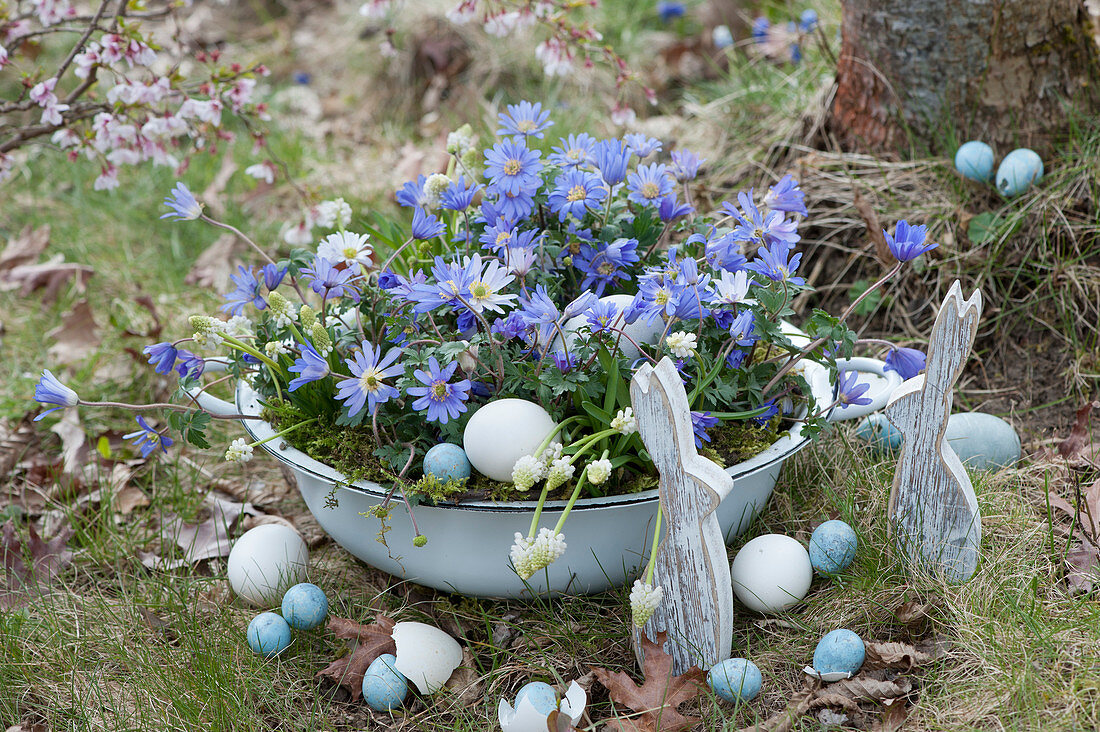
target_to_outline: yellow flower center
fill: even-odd
[[[362,389],[365,392],[371,393],[377,390],[381,385],[381,381],[378,377],[376,369],[368,369],[363,372],[359,378],[359,382]]]
[[[587,196],[586,189],[581,185],[574,185],[569,191],[566,197],[569,202],[583,201]]]
[[[523,120],[516,123],[516,128],[521,132],[528,132],[532,131],[536,129],[536,123],[532,120]]]
[[[656,198],[660,192],[660,188],[657,183],[651,182],[647,182],[641,186],[641,194],[644,198],[651,199]]]
[[[521,162],[517,159],[513,158],[506,161],[503,167],[503,170],[506,175],[516,175],[522,170]]]
[[[482,281],[478,281],[473,284],[470,289],[472,298],[476,300],[479,300],[487,298],[493,294],[492,289]]]
[[[343,255],[345,259],[355,259],[358,255],[358,249],[352,246],[348,246],[343,249]]]
[[[442,381],[436,381],[431,385],[430,398],[438,402],[446,401],[445,400],[448,391],[447,384]]]

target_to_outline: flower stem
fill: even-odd
[[[560,533],[574,505],[580,496],[581,490],[587,478],[587,465],[577,481],[573,491],[554,529],[554,535]]]
[[[302,426],[316,422],[319,418],[313,418],[295,424],[280,431],[264,439],[251,443],[251,447],[257,447],[272,441]]]
[[[659,547],[660,534],[663,512],[663,508],[659,501],[650,556],[645,575],[645,583],[651,585],[654,573],[658,547]]]

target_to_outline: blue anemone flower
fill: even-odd
[[[591,159],[606,184],[613,186],[625,180],[631,156],[631,152],[622,141],[613,139],[600,141],[595,145]]]
[[[518,136],[522,139],[529,136],[540,139],[544,138],[543,131],[555,123],[549,119],[550,110],[542,110],[541,103],[537,102],[533,104],[527,101],[522,101],[517,105],[507,105],[507,112],[499,113],[498,118],[501,128],[497,130],[497,135],[513,135]]]
[[[164,205],[171,210],[160,217],[161,219],[170,218],[177,220],[196,220],[202,216],[203,208],[202,204],[198,202],[185,184],[181,182],[177,182],[176,186],[164,200]]]
[[[185,349],[178,349],[178,363],[176,367],[177,374],[182,378],[188,378],[195,379],[202,374],[205,368],[205,359]]]
[[[508,139],[498,143],[484,153],[486,162],[485,175],[493,182],[493,188],[502,193],[508,193],[514,196],[524,193],[531,196],[541,185],[539,174],[543,168],[540,159],[541,151],[529,150],[522,139]]]
[[[415,208],[410,232],[412,237],[419,240],[428,240],[440,235],[446,228],[444,224],[434,215],[426,212],[420,208]]]
[[[48,410],[37,416],[33,421],[39,421],[51,412],[61,408],[78,406],[80,400],[76,392],[63,384],[48,370],[44,370],[40,379],[36,386],[34,396],[35,400],[43,404],[54,404],[58,406]]]
[[[581,220],[589,209],[597,209],[602,201],[607,197],[607,190],[603,186],[600,177],[595,174],[576,169],[569,169],[557,178],[555,189],[549,194],[548,203],[552,212],[558,213],[560,221],[564,222],[570,214]]]
[[[140,429],[134,432],[123,435],[123,439],[133,441],[135,446],[140,449],[141,457],[146,458],[158,448],[167,455],[167,448],[174,443],[172,439],[152,428],[141,415],[135,417]]]
[[[873,400],[862,395],[871,387],[869,383],[859,383],[857,371],[840,371],[838,375],[838,401],[844,405],[863,406],[871,404]]]
[[[301,375],[289,382],[289,391],[294,391],[306,384],[322,379],[330,373],[329,362],[309,343],[299,344],[300,355],[289,368],[290,371]]]
[[[709,443],[711,439],[706,430],[714,427],[719,423],[719,419],[711,416],[711,411],[702,412],[692,411],[690,415],[695,439],[695,445],[697,449],[701,448],[704,441]]]
[[[381,346],[376,346],[369,341],[364,340],[359,347],[345,362],[353,377],[342,380],[337,387],[337,399],[344,401],[349,408],[349,416],[353,417],[361,411],[364,406],[368,406],[368,414],[373,415],[379,405],[399,396],[399,390],[383,381],[401,375],[404,371],[404,366],[396,362],[403,350],[392,347],[383,358]]]
[[[700,159],[697,155],[690,151],[686,150],[674,150],[671,154],[672,164],[669,171],[677,182],[683,183],[692,180],[697,176],[700,167],[705,160]]]
[[[578,135],[571,134],[566,138],[559,138],[560,146],[552,148],[552,153],[547,157],[548,161],[563,168],[572,168],[587,164],[591,161],[596,143],[595,139],[586,133],[582,133]]]
[[[476,195],[483,187],[472,181],[467,185],[463,175],[453,182],[442,194],[439,208],[456,211],[462,211],[470,207]]]
[[[774,185],[769,188],[763,201],[765,207],[774,211],[782,211],[790,213],[797,213],[807,217],[808,213],[804,201],[804,192],[800,189],[799,184],[791,175],[787,174]]]
[[[169,342],[163,342],[144,347],[143,351],[148,357],[148,361],[150,365],[154,365],[156,373],[164,375],[168,374],[174,368],[177,355],[177,350],[173,343]]]
[[[624,135],[623,139],[629,149],[640,159],[644,159],[650,155],[661,151],[663,147],[661,141],[655,138],[651,138],[641,132]]]
[[[260,294],[261,285],[253,272],[242,265],[238,265],[238,274],[230,275],[230,279],[237,286],[234,290],[222,296],[228,301],[221,306],[220,310],[234,316],[241,315],[246,305],[251,304],[261,311],[267,307],[266,302]]]
[[[883,234],[891,251],[897,260],[904,262],[911,261],[924,253],[937,247],[938,243],[925,244],[927,233],[926,225],[912,226],[905,220],[898,220],[893,237],[884,229]]]
[[[467,410],[465,402],[469,397],[472,382],[464,379],[454,383],[449,383],[458,366],[457,360],[441,368],[435,357],[429,357],[428,370],[418,369],[414,370],[414,376],[423,386],[411,387],[407,389],[408,395],[421,397],[412,403],[412,409],[419,411],[427,411],[426,419],[444,424]]]
[[[657,207],[662,199],[673,192],[673,182],[666,174],[666,167],[662,164],[655,163],[648,165],[640,165],[636,172],[628,175],[628,188],[630,192],[628,199],[642,205],[653,207]]]
[[[310,285],[313,291],[326,299],[333,298],[347,297],[357,304],[360,300],[360,291],[355,281],[359,279],[358,275],[351,269],[338,269],[334,264],[324,257],[316,256],[310,267],[303,268],[301,272],[304,277],[310,278]]]
[[[925,369],[926,361],[925,353],[917,349],[899,347],[893,349],[885,356],[884,371],[895,371],[905,380],[912,378]]]
[[[427,179],[425,175],[421,174],[416,181],[408,181],[399,189],[395,193],[396,200],[401,206],[408,207],[424,207],[426,204],[425,184]]]
[[[792,276],[797,270],[801,260],[802,253],[796,253],[792,256],[792,247],[786,243],[781,241],[775,243],[771,248],[761,247],[757,253],[757,259],[747,265],[746,268],[776,282],[788,282],[794,285],[805,285],[805,278]]]

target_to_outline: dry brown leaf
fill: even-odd
[[[880,702],[886,699],[891,699],[907,695],[912,689],[912,683],[907,678],[899,678],[892,681],[874,679],[864,674],[856,677],[839,681],[829,684],[827,688],[829,694],[848,696],[855,700],[867,699]]]
[[[173,541],[183,550],[188,563],[194,563],[206,559],[228,555],[232,544],[229,535],[230,529],[242,513],[256,513],[251,504],[232,501],[210,494],[206,500],[211,506],[211,514],[208,519],[198,524],[189,524],[174,516],[169,515],[161,529],[162,538],[167,541]]]
[[[476,661],[467,646],[462,648],[462,662],[455,670],[444,686],[452,692],[457,707],[464,708],[480,703],[484,697],[484,684],[476,669]]]
[[[678,706],[705,691],[705,673],[695,666],[679,676],[672,675],[672,658],[662,648],[668,634],[659,632],[654,643],[643,632],[639,637],[642,645],[644,683],[639,686],[624,672],[611,672],[604,668],[596,667],[591,668],[600,683],[607,688],[612,701],[639,713],[636,717],[604,720],[609,730],[627,730],[641,732],[680,732],[690,729],[702,720],[681,715]]]
[[[813,698],[810,704],[811,710],[823,707],[839,707],[846,711],[859,712],[859,705],[852,698],[842,694],[832,694],[824,690]]]
[[[1092,409],[1097,406],[1098,402],[1089,402],[1076,410],[1076,420],[1069,436],[1058,445],[1058,453],[1067,460],[1072,460],[1077,457],[1089,442],[1089,422]]]
[[[918,599],[911,599],[898,606],[894,613],[898,621],[905,625],[914,625],[930,619],[932,610],[934,606],[932,603],[922,601]]]
[[[885,238],[879,217],[870,202],[863,196],[859,190],[855,190],[853,204],[865,225],[868,236],[874,247],[876,257],[884,264],[892,264],[894,259]]]
[[[6,729],[6,732],[49,732],[48,728],[46,725],[38,723],[23,723],[25,724],[14,725]]]
[[[150,505],[149,498],[138,487],[127,485],[116,493],[114,501],[114,506],[119,513],[125,515],[129,514],[137,508]]]
[[[872,726],[872,732],[897,732],[903,728],[908,716],[908,709],[902,699],[895,699],[883,701],[883,710],[879,718]]]
[[[46,338],[56,341],[47,351],[48,359],[54,363],[70,364],[81,360],[96,350],[100,344],[97,326],[87,299],[82,299],[63,317],[61,325],[46,333]]]
[[[43,263],[20,265],[0,274],[0,290],[7,291],[19,289],[20,295],[24,297],[37,290],[44,289],[41,300],[47,304],[55,301],[65,285],[74,280],[76,292],[81,293],[85,292],[87,281],[95,272],[91,266],[65,262],[63,256],[58,255]]]
[[[25,547],[16,535],[14,522],[9,520],[0,530],[0,566],[3,572],[0,588],[0,609],[9,610],[26,604],[32,599],[46,590],[72,561],[73,553],[67,549],[67,542],[73,533],[71,527],[65,526],[49,541],[42,541],[32,523],[28,527],[29,536]],[[26,565],[24,552],[30,554],[31,566]]]
[[[361,698],[363,678],[368,667],[378,657],[387,653],[396,654],[396,647],[392,638],[392,633],[395,621],[382,614],[378,614],[373,624],[361,624],[341,617],[330,617],[327,627],[337,638],[354,641],[356,645],[349,655],[334,660],[325,668],[317,673],[318,677],[326,678],[338,684],[349,692],[353,701]]]
[[[230,288],[230,276],[236,273],[241,260],[235,252],[245,245],[233,233],[224,233],[199,256],[191,270],[185,278],[185,283],[206,289],[211,289],[217,292],[224,292]]]
[[[1086,541],[1077,544],[1068,551],[1066,558],[1068,569],[1066,576],[1067,588],[1071,594],[1083,594],[1091,591],[1100,578],[1100,553],[1095,545]]]
[[[238,168],[232,156],[223,156],[219,171],[199,197],[203,203],[217,218],[225,215],[225,207],[222,196],[229,181]]]
[[[15,238],[10,239],[4,249],[0,254],[0,272],[5,272],[21,265],[36,262],[41,254],[48,246],[50,235],[50,226],[46,224],[34,229],[28,223]]]
[[[49,429],[60,437],[62,444],[63,472],[70,477],[76,476],[87,457],[88,451],[85,432],[80,422],[77,410],[73,409],[63,410],[63,418]]]
[[[892,642],[876,642],[872,641],[865,644],[866,655],[864,669],[887,668],[901,669],[907,671],[918,665],[932,661],[931,656],[920,651],[908,643]]]
[[[794,695],[788,703],[787,707],[773,715],[763,722],[759,724],[744,728],[739,732],[789,732],[800,718],[810,709],[811,705],[819,690],[816,684],[814,686]]]

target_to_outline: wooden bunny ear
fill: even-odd
[[[983,304],[980,290],[975,290],[969,299],[964,299],[960,282],[956,280],[949,289],[938,314],[930,336],[928,351],[927,371],[929,381],[938,384],[957,380],[966,357],[970,352],[975,339]]]

